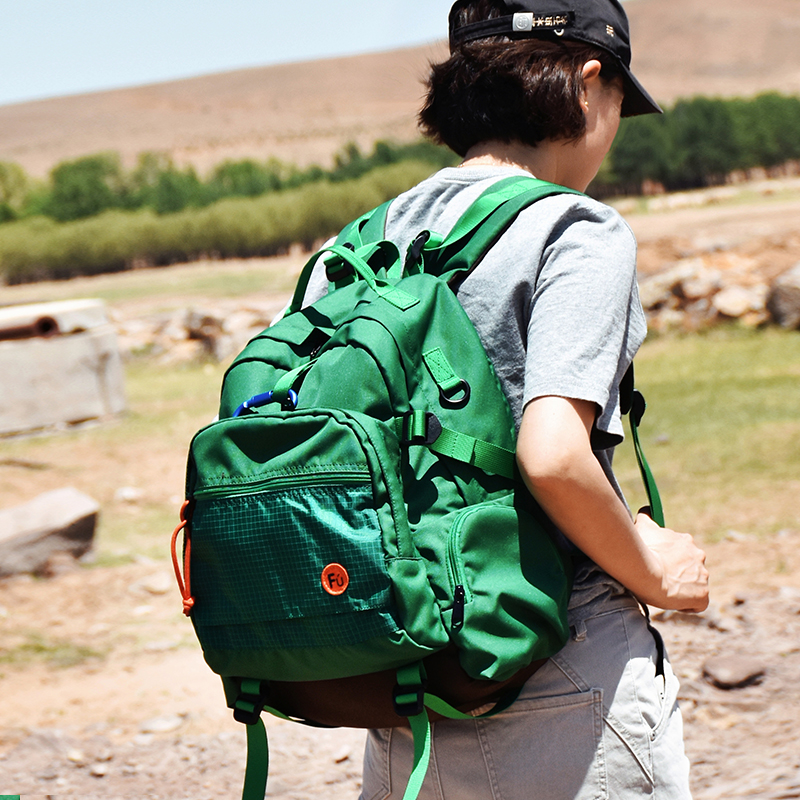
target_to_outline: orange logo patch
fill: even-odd
[[[342,595],[346,590],[349,584],[349,577],[348,573],[344,567],[337,563],[332,563],[325,567],[323,571],[321,580],[323,588],[326,592],[334,596]]]

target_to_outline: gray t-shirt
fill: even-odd
[[[599,408],[592,439],[597,457],[616,490],[622,495],[611,471],[612,448],[623,439],[619,407],[619,383],[645,336],[646,324],[636,285],[636,244],[632,231],[615,210],[588,197],[565,194],[544,198],[522,212],[461,285],[457,294],[468,316],[473,321],[505,392],[519,428],[524,406],[534,398],[552,395],[593,402]],[[495,181],[525,172],[513,167],[446,168],[395,199],[387,216],[386,236],[399,246],[401,254],[423,229],[446,235],[476,198]],[[305,299],[311,302],[326,293],[323,271],[316,271]]]

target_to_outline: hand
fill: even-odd
[[[643,601],[661,608],[698,613],[704,611],[709,605],[709,574],[705,566],[706,553],[696,546],[691,535],[660,527],[648,516],[640,510],[635,519],[634,524],[646,547],[652,552],[661,567],[662,577],[662,589],[660,597],[649,598],[641,597]]]

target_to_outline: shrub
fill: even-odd
[[[229,198],[203,208],[191,208],[161,217],[148,208],[131,211],[115,209],[91,218],[63,224],[41,216],[0,225],[0,272],[8,284],[45,279],[59,279],[124,269],[141,262],[162,265],[203,256],[238,257],[271,255],[284,251],[296,241],[310,245],[332,235],[357,216],[412,186],[430,174],[431,166],[423,162],[405,162],[374,170],[358,180],[335,183],[325,181],[251,199]]]

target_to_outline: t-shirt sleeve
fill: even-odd
[[[614,210],[598,203],[582,204],[571,207],[553,229],[540,261],[530,301],[524,395],[524,404],[535,398],[551,395],[594,402],[599,408],[593,438],[599,449],[619,442],[622,434],[618,392],[619,383],[644,333],[645,323],[636,285],[636,242],[628,226]]]

